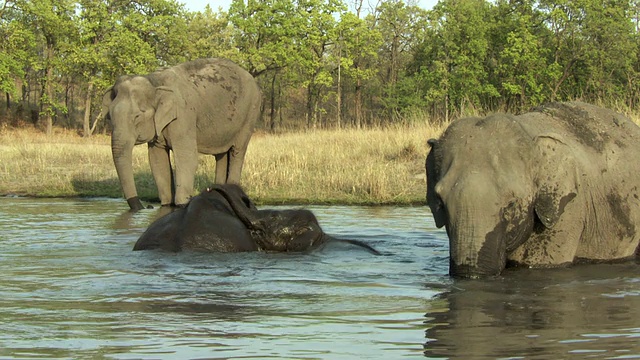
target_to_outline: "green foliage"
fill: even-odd
[[[270,0],[264,1],[248,0],[246,4],[241,0],[232,0],[229,11],[229,20],[236,30],[234,34],[234,41],[242,57],[240,61],[255,77],[267,71],[284,68],[299,60],[300,50],[295,40],[302,38],[303,25],[305,21],[304,17],[299,17],[303,13],[298,13],[294,2],[286,0]]]
[[[580,99],[634,112],[640,102],[640,2],[636,0],[494,0],[442,0],[430,11],[401,0],[382,0],[373,8],[364,8],[364,1],[328,0],[233,0],[228,11],[207,7],[201,12],[188,12],[178,0],[0,0],[0,90],[17,105],[12,107],[17,115],[38,124],[83,127],[85,134],[91,133],[90,120],[99,116],[102,93],[122,74],[144,73],[192,59],[208,57],[230,58],[255,75],[263,88],[265,125],[274,130],[277,124],[292,127],[320,127],[390,123],[422,113],[435,120],[499,110],[519,112],[546,101]]]
[[[34,60],[35,37],[34,33],[25,28],[24,24],[18,21],[11,21],[11,15],[7,15],[7,18],[2,18],[0,24],[0,38],[6,39],[0,43],[0,91],[15,95],[16,91],[16,84],[15,79],[24,80],[25,74],[25,65],[32,64]]]
[[[186,43],[188,56],[189,59],[216,57],[228,58],[236,61],[241,60],[238,50],[234,45],[233,36],[233,27],[229,25],[228,14],[223,12],[214,12],[208,4],[203,12],[190,13],[187,22],[187,29],[188,35]]]

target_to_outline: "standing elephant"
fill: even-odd
[[[236,184],[213,185],[193,198],[184,209],[178,209],[152,223],[135,244],[134,250],[162,249],[175,252],[187,249],[199,251],[222,252],[264,251],[281,252],[300,252],[318,248],[330,241],[337,241],[349,243],[362,247],[375,254],[380,254],[368,244],[354,240],[335,239],[323,232],[314,214],[310,211],[301,209],[281,210],[258,210],[243,190]]]
[[[431,150],[426,159],[427,185],[427,201],[438,227],[445,226],[450,242],[450,274],[454,276],[471,277],[500,274],[506,266],[549,267],[563,266],[576,262],[598,262],[628,259],[637,255],[640,238],[637,228],[640,223],[639,172],[640,168],[640,128],[625,117],[612,111],[580,102],[548,104],[518,116],[501,114],[480,118],[468,118],[454,121],[438,140],[430,139]]]
[[[199,59],[144,75],[122,75],[104,95],[103,106],[112,125],[112,152],[116,169],[126,199],[132,211],[143,208],[137,194],[132,167],[132,152],[134,145],[147,143],[151,170],[158,189],[161,205],[185,206],[193,192],[193,184],[198,162],[198,153],[216,155],[215,183],[239,183],[246,150],[260,112],[261,92],[254,78],[247,72],[229,60],[221,59]],[[175,179],[171,168],[169,150],[173,151],[175,166]]]

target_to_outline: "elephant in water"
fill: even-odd
[[[475,277],[500,274],[506,266],[549,267],[565,266],[575,262],[599,262],[629,259],[638,255],[640,215],[640,128],[625,117],[610,110],[579,102],[547,104],[519,116],[499,114],[481,118],[465,118],[453,122],[438,140],[430,139],[431,150],[426,159],[427,187],[427,200],[437,226],[446,228],[450,243],[450,275],[463,277]]]
[[[218,252],[268,251],[277,252],[301,252],[318,248],[330,241],[336,241],[348,243],[361,247],[374,254],[380,254],[374,248],[360,241],[333,238],[323,232],[314,214],[310,211],[301,209],[281,210],[258,210],[240,186],[233,184],[212,186],[193,198],[185,208],[179,208],[153,222],[137,241],[133,250],[161,249],[176,252],[183,250]]]
[[[112,125],[112,152],[115,165],[124,195],[131,209],[135,211],[143,208],[137,194],[132,167],[132,152],[134,145],[148,144],[149,162],[158,191],[161,204],[185,206],[193,192],[194,179],[198,161],[198,153],[216,155],[215,183],[239,183],[246,150],[256,122],[259,117],[261,104],[261,92],[255,79],[246,71],[229,60],[212,58],[192,61],[144,75],[122,75],[103,97],[103,110]],[[173,151],[175,166],[175,179],[171,168],[169,150]]]

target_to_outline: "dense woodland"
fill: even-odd
[[[15,126],[34,125],[50,133],[53,125],[79,130],[84,136],[96,131],[108,131],[108,125],[100,118],[102,93],[119,75],[148,73],[158,68],[202,57],[228,57],[243,66],[259,79],[264,95],[263,124],[264,129],[291,128],[358,127],[428,119],[438,121],[489,111],[518,112],[547,101],[579,99],[637,113],[640,100],[639,0],[441,0],[433,9],[425,10],[411,3],[395,0],[269,0],[234,0],[227,11],[208,7],[202,12],[190,12],[176,0],[0,0],[0,91],[5,95],[0,104],[0,123]]]

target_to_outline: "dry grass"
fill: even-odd
[[[423,201],[425,189],[424,160],[427,152],[426,139],[440,135],[443,127],[415,124],[407,126],[361,130],[324,130],[278,134],[255,134],[250,144],[244,167],[242,183],[250,195],[261,203],[284,203],[405,204]],[[77,196],[122,197],[111,155],[109,136],[96,136],[86,139],[68,131],[58,130],[50,137],[36,130],[14,129],[0,129],[0,194],[62,197]],[[139,195],[143,199],[156,200],[157,194],[149,168],[145,146],[137,146],[134,151],[134,168]],[[196,180],[196,191],[213,182],[215,163],[213,157],[201,155]]]
[[[243,182],[252,195],[268,202],[277,202],[283,199],[299,203],[306,202],[372,203],[407,203],[423,201],[425,189],[424,161],[427,153],[427,138],[439,135],[440,130],[426,125],[380,129],[319,131],[254,137],[251,142],[244,169]]]
[[[245,162],[242,182],[249,195],[260,203],[276,203],[407,204],[424,202],[425,190],[424,160],[427,153],[426,139],[439,136],[445,126],[431,126],[422,119],[414,119],[401,126],[360,130],[324,130],[275,134],[256,133],[252,139]],[[110,152],[110,137],[103,135],[83,138],[72,132],[56,129],[51,137],[33,129],[14,129],[0,127],[0,194],[59,197],[72,197],[81,196],[118,198],[122,195]],[[139,146],[134,149],[134,168],[139,197],[152,201],[157,200],[157,192],[148,164],[146,146]],[[195,185],[196,191],[204,188],[213,182],[215,165],[214,157],[201,155]],[[640,122],[640,116],[630,114],[631,119],[636,123]]]

